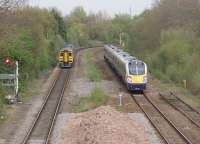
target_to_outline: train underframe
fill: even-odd
[[[128,90],[133,91],[142,91],[146,89],[146,84],[145,83],[143,84],[137,84],[127,83],[127,86]]]
[[[59,63],[59,66],[62,68],[71,68],[73,64],[72,62],[61,62],[63,63]]]

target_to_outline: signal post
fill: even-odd
[[[12,74],[7,74],[9,73],[4,74],[0,74],[0,80],[3,80],[3,86],[6,91],[6,95],[5,98],[7,99],[8,103],[13,103],[21,101],[19,99],[19,65],[18,61],[14,62],[10,57],[6,57],[4,60],[4,62],[7,66],[11,66],[13,68],[14,66],[14,73]]]

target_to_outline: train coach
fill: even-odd
[[[142,61],[137,59],[121,49],[117,47],[110,45],[105,45],[104,48],[105,53],[104,56],[105,59],[117,73],[123,80],[129,90],[134,91],[141,91],[146,89],[147,81],[147,64]]]
[[[73,49],[71,46],[69,47],[64,48],[59,51],[59,64],[60,68],[68,68],[72,67],[74,59]]]

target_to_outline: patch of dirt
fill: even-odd
[[[75,58],[75,62],[72,68],[71,80],[80,78],[85,77],[85,66],[84,68],[85,64],[85,61],[83,60],[84,58],[83,59],[84,55],[84,53],[85,52],[82,51],[78,52]]]
[[[0,125],[0,143],[5,144],[9,143],[10,144],[20,144],[21,140],[25,135],[33,121],[35,117],[35,116],[40,108],[44,98],[46,95],[55,78],[56,78],[58,74],[58,70],[56,67],[54,70],[44,74],[39,79],[35,80],[30,83],[30,88],[29,92],[31,96],[26,96],[29,97],[24,103],[15,105],[11,105],[8,107],[10,107],[8,111],[9,113],[9,118],[5,122]]]
[[[149,144],[149,141],[145,132],[144,126],[140,124],[134,119],[129,117],[127,114],[121,113],[112,108],[108,106],[104,106],[106,107],[100,107],[94,110],[79,114],[70,114],[66,123],[63,134],[62,135],[63,142],[66,144]]]

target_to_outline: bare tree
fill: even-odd
[[[16,20],[17,18],[15,13],[17,8],[18,8],[26,4],[27,0],[0,0],[0,37],[5,36],[6,36],[7,33],[9,33],[9,31],[13,31],[13,29],[15,26]]]
[[[9,11],[17,8],[18,7],[23,5],[24,3],[25,5],[26,0],[0,0],[0,14],[5,13],[7,11]]]

